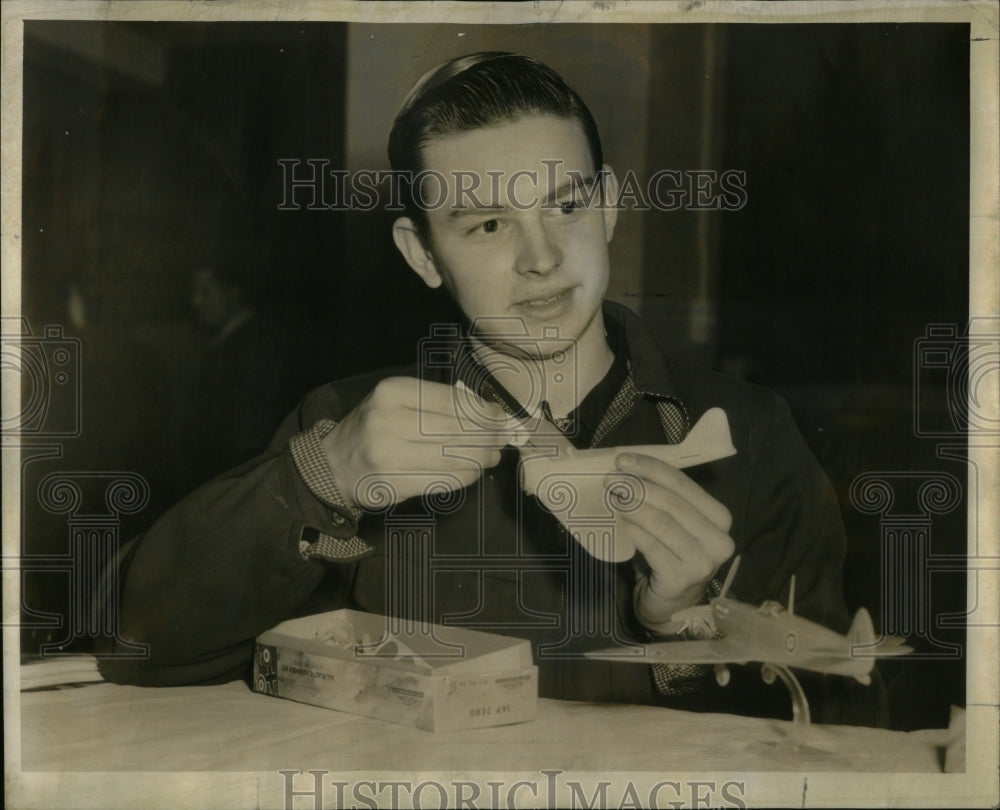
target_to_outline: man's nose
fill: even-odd
[[[515,263],[515,270],[521,274],[546,274],[560,265],[563,260],[563,253],[544,223],[540,221],[525,224],[522,230],[520,248]]]

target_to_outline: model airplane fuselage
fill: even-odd
[[[738,663],[734,658],[746,659],[739,662],[757,661],[852,677],[864,684],[869,683],[876,656],[888,654],[898,655],[910,651],[897,640],[890,642],[891,654],[885,644],[876,652],[876,638],[870,616],[863,608],[858,611],[847,635],[843,636],[829,629],[782,609],[777,603],[766,602],[758,608],[730,598],[721,597],[713,600],[710,607],[715,626],[724,638],[706,643],[722,647],[731,663]]]
[[[614,648],[587,653],[588,657],[609,660],[655,663],[691,663],[716,665],[717,679],[724,685],[728,680],[727,664],[761,663],[852,677],[864,684],[870,683],[870,675],[877,657],[902,655],[912,651],[897,637],[876,638],[870,614],[863,608],[859,609],[846,636],[793,613],[794,577],[787,611],[777,602],[768,601],[757,607],[724,595],[735,574],[736,560],[721,594],[704,605],[679,611],[673,617],[697,635],[717,637],[704,640],[665,642],[644,645],[643,655],[635,655],[635,648]]]

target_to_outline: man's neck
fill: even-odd
[[[540,357],[516,356],[474,340],[474,350],[478,360],[509,393],[530,413],[536,413],[542,401],[546,401],[554,417],[563,417],[575,410],[586,396],[607,374],[614,360],[614,354],[607,343],[602,315],[600,311],[580,338],[567,346],[564,352]]]

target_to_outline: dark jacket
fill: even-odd
[[[414,498],[354,522],[348,511],[335,509],[315,497],[298,472],[288,448],[290,438],[322,419],[341,420],[384,377],[402,374],[453,383],[454,365],[425,363],[415,368],[383,371],[323,386],[309,394],[285,421],[263,454],[198,489],[121,551],[118,570],[120,637],[149,645],[147,659],[104,658],[101,671],[109,680],[151,685],[223,682],[248,675],[253,637],[290,617],[346,606],[422,618],[530,638],[540,667],[540,695],[555,698],[665,704],[688,708],[766,714],[787,713],[788,699],[780,687],[764,687],[757,672],[737,667],[731,685],[723,690],[709,676],[694,694],[679,698],[664,697],[653,685],[648,666],[581,660],[579,651],[646,638],[631,612],[633,563],[605,564],[590,558],[551,515],[517,485],[517,450],[505,451],[502,462],[473,485],[443,500]],[[787,600],[790,578],[796,577],[795,612],[844,633],[850,624],[840,586],[846,543],[839,508],[829,482],[800,435],[784,402],[771,392],[693,366],[668,362],[634,314],[608,303],[605,322],[627,349],[638,401],[601,443],[606,446],[664,442],[654,405],[659,398],[682,404],[692,424],[711,406],[726,410],[737,455],[686,472],[733,513],[732,535],[742,562],[731,593],[744,601]],[[804,678],[820,705],[813,709],[818,719],[873,723],[871,694],[842,679]],[[346,539],[356,532],[374,551],[345,565],[303,558],[299,551],[304,529]],[[417,594],[390,585],[401,578],[417,585]]]

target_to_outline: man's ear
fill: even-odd
[[[618,210],[617,204],[619,191],[619,183],[612,167],[605,163],[602,168],[603,196],[603,214],[606,232],[606,238],[609,243],[612,238],[617,220]]]
[[[428,287],[435,288],[441,286],[442,278],[438,272],[431,251],[427,248],[414,223],[409,217],[401,217],[394,222],[393,229],[393,238],[396,246],[413,271],[418,274]]]

